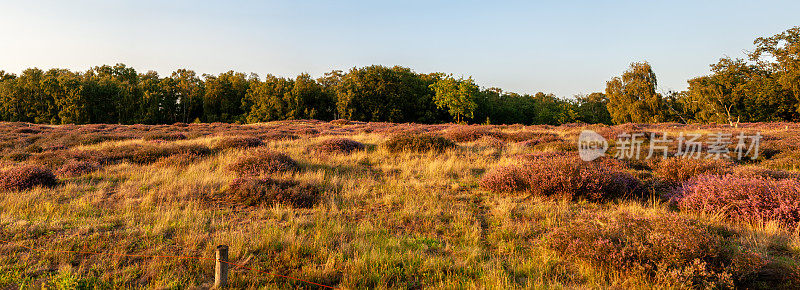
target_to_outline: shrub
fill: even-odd
[[[170,141],[183,140],[187,139],[186,135],[185,135],[181,133],[152,133],[147,135],[146,135],[141,139],[149,141],[155,140],[162,141]]]
[[[245,177],[234,179],[229,185],[228,190],[223,197],[223,200],[247,206],[264,205],[269,205],[278,203],[289,205],[300,208],[310,208],[316,203],[319,198],[319,191],[317,187],[292,181],[284,181],[267,178],[256,178]]]
[[[386,149],[391,152],[395,152],[410,151],[422,153],[432,151],[441,153],[451,148],[455,148],[456,144],[449,139],[440,136],[429,134],[401,134],[391,137],[385,144]]]
[[[212,148],[214,150],[223,150],[233,148],[246,148],[262,146],[264,144],[262,140],[258,138],[254,137],[246,136],[233,136],[229,137],[224,137],[217,141]]]
[[[344,138],[334,138],[322,141],[314,145],[313,149],[317,151],[328,153],[341,153],[348,154],[354,151],[359,150],[363,150],[365,147],[365,145],[359,142],[352,140]]]
[[[161,158],[178,154],[187,154],[201,156],[209,155],[211,151],[208,147],[200,145],[174,145],[161,147],[150,145],[128,144],[128,145],[109,147],[101,150],[95,151],[89,153],[93,159],[102,164],[124,161],[137,164],[151,164]]]
[[[733,168],[733,175],[741,177],[760,177],[776,179],[790,179],[788,178],[800,179],[800,172],[794,171],[790,171],[770,169],[760,167],[756,166],[737,166]]]
[[[264,173],[269,173],[289,171],[294,171],[299,169],[298,163],[285,154],[277,152],[264,150],[266,151],[259,151],[252,155],[241,157],[227,167],[231,171],[247,175],[254,175]]]
[[[693,220],[685,219],[673,214],[656,217],[639,217],[623,213],[609,216],[597,214],[587,214],[572,219],[566,224],[553,230],[547,237],[547,245],[567,257],[618,270],[637,272],[666,283],[675,284],[688,288],[729,288],[746,283],[740,279],[753,272],[765,264],[757,255],[736,252],[725,238],[726,233],[714,230]]]
[[[18,128],[14,130],[13,129],[13,133],[22,134],[34,134],[42,132],[38,129],[34,127],[21,127],[23,128]]]
[[[5,157],[5,158],[13,161],[20,162],[27,160],[31,155],[30,153],[21,151],[15,151],[8,153]]]
[[[284,140],[295,140],[299,138],[299,136],[292,134],[284,132],[270,132],[268,133],[262,134],[260,137],[265,140],[281,141]]]
[[[58,151],[49,151],[34,155],[29,162],[45,166],[45,167],[53,169],[61,167],[67,161],[68,157],[68,152],[64,150]]]
[[[794,226],[800,222],[800,181],[795,179],[776,180],[770,178],[748,177],[739,177],[731,175],[721,176],[702,175],[694,178],[682,186],[676,199],[680,209],[708,212],[724,213],[728,217],[734,220],[748,220],[777,221],[785,225]]]
[[[454,141],[459,142],[471,142],[480,139],[485,136],[499,137],[502,135],[498,132],[494,132],[490,131],[488,127],[474,126],[455,126],[446,130],[443,135],[447,138]]]
[[[489,136],[483,136],[482,138],[478,140],[478,143],[482,146],[483,146],[491,148],[501,149],[505,147],[505,144],[502,140],[495,137]]]
[[[619,197],[636,192],[640,186],[640,181],[626,172],[610,166],[608,162],[586,162],[574,157],[554,157],[550,158],[544,158],[518,165],[510,165],[494,168],[484,175],[479,185],[484,189],[496,192],[526,192],[541,196],[550,196],[569,199],[582,198],[597,200]]]
[[[774,155],[771,159],[763,161],[761,164],[761,166],[774,169],[795,170],[800,170],[800,151],[789,151]]]
[[[95,170],[99,169],[99,165],[97,163],[84,161],[71,160],[65,164],[56,172],[58,176],[67,177],[71,177],[78,176],[95,171]]]
[[[202,155],[193,154],[189,153],[182,154],[177,154],[165,157],[158,159],[154,164],[154,166],[167,168],[168,167],[180,167],[187,166],[201,159]]]
[[[25,166],[9,169],[0,173],[0,190],[5,191],[19,191],[31,188],[37,186],[51,187],[57,185],[57,180],[54,174],[49,170],[44,168],[28,165],[30,166]]]
[[[732,161],[721,159],[702,159],[680,158],[667,158],[656,162],[654,171],[654,175],[660,178],[669,184],[677,185],[690,179],[695,176],[709,174],[721,175],[730,173],[733,165]]]
[[[539,151],[567,151],[565,152],[574,151],[578,151],[577,142],[557,141],[552,141],[554,142],[538,143],[532,148]],[[527,141],[530,142],[535,142],[533,141]]]
[[[350,125],[351,123],[351,121],[344,119],[337,119],[329,122],[330,124],[342,126],[345,125]]]
[[[519,131],[517,132],[507,133],[502,135],[501,138],[502,139],[509,142],[520,142],[533,141],[535,144],[562,140],[557,135],[553,133],[545,132]],[[535,145],[534,143],[530,146]]]

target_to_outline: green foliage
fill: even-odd
[[[394,122],[439,123],[451,121],[492,124],[545,124],[554,125],[573,122],[610,124],[615,123],[683,122],[724,123],[775,121],[800,121],[800,26],[770,37],[758,38],[749,60],[724,58],[711,66],[711,74],[691,79],[688,90],[663,95],[657,92],[657,78],[648,62],[634,63],[622,75],[607,82],[605,92],[567,99],[544,93],[519,94],[495,88],[479,88],[471,78],[463,79],[440,73],[422,74],[405,67],[375,65],[343,71],[333,70],[317,80],[305,73],[291,79],[269,75],[263,81],[256,75],[230,71],[217,75],[204,74],[202,79],[192,70],[180,69],[163,78],[155,72],[137,73],[134,69],[123,64],[96,66],[85,72],[74,72],[64,69],[27,69],[17,76],[0,70],[0,120],[56,124],[119,123],[168,124],[178,122],[262,122],[293,119],[346,120]]]
[[[576,120],[584,123],[595,124],[612,124],[612,119],[607,107],[608,99],[605,94],[597,92],[583,96],[577,96],[575,110],[577,115]]]
[[[651,67],[646,61],[639,63],[632,63],[627,71],[620,77],[614,77],[611,81],[607,82],[606,89],[606,94],[608,98],[608,110],[612,118],[613,122],[619,124],[632,122],[637,123],[660,122],[666,119],[664,115],[666,111],[663,103],[662,96],[656,92],[657,82],[656,76]]]
[[[475,110],[477,106],[474,100],[479,92],[479,89],[471,77],[467,79],[460,78],[455,80],[452,75],[442,77],[430,86],[435,92],[433,100],[439,110],[446,108],[450,114],[460,124],[463,117],[473,118]]]

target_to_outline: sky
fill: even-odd
[[[189,68],[201,73],[217,74],[231,70],[292,77],[304,72],[318,77],[334,69],[345,70],[374,64],[406,66],[419,73],[442,72],[474,78],[479,85],[521,93],[546,92],[565,97],[605,90],[605,82],[625,71],[631,62],[648,61],[658,76],[660,91],[686,89],[688,79],[709,73],[709,65],[724,57],[745,57],[757,37],[770,36],[800,24],[800,1],[474,1],[347,1],[112,1],[14,1],[0,0],[0,70],[17,73],[32,66],[47,69],[55,67],[84,71],[96,65],[124,63],[143,73],[152,69],[165,77],[178,68]]]

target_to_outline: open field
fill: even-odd
[[[0,243],[0,288],[208,288],[213,281],[214,260],[110,256],[106,255],[31,251],[21,246],[41,249],[133,254],[150,256],[167,255],[213,258],[216,245],[229,245],[231,262],[264,271],[341,288],[652,288],[799,288],[800,280],[800,125],[791,123],[742,124],[738,129],[726,126],[665,124],[644,125],[478,126],[373,123],[339,121],[285,121],[249,125],[213,124],[56,126],[1,122],[0,239],[9,243]],[[618,160],[606,157],[587,163],[577,158],[577,138],[583,129],[591,129],[610,139],[613,155],[614,135],[625,132],[714,133],[761,132],[760,155],[754,160]],[[231,270],[232,288],[307,288],[313,285],[242,269]]]

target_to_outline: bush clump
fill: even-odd
[[[770,159],[762,162],[761,165],[765,167],[774,169],[793,170],[800,170],[800,151],[787,151],[774,156]]]
[[[800,180],[794,179],[777,180],[772,178],[754,177],[740,177],[733,175],[718,176],[702,175],[692,179],[681,187],[677,196],[677,203],[681,209],[717,213],[723,213],[732,220],[759,221],[776,221],[794,228],[800,222]]]
[[[144,135],[142,139],[147,141],[151,141],[155,140],[160,141],[170,141],[183,140],[187,139],[187,136],[181,133],[150,133],[152,134]]]
[[[110,147],[88,153],[96,162],[103,164],[107,164],[124,161],[137,164],[150,164],[155,162],[162,158],[174,155],[183,154],[187,154],[201,156],[209,155],[212,151],[208,147],[200,145],[180,145],[160,146],[132,144]]]
[[[478,126],[456,126],[448,129],[444,132],[444,137],[457,142],[470,142],[478,140],[485,136],[489,136],[497,138],[501,137],[501,133],[488,130],[489,128]]]
[[[58,182],[55,175],[49,169],[29,165],[20,167],[13,168],[0,172],[0,190],[5,191],[19,191],[38,186],[48,187],[55,186]]]
[[[267,178],[259,178],[243,177],[234,179],[229,185],[228,190],[222,200],[242,205],[249,206],[279,204],[285,204],[300,208],[312,208],[319,198],[320,193],[317,187],[292,181],[286,181]]]
[[[332,138],[320,142],[314,145],[313,149],[320,152],[329,153],[341,153],[348,154],[354,151],[361,150],[365,148],[364,144],[350,139],[342,138]]]
[[[222,150],[234,148],[248,148],[261,146],[264,144],[262,140],[256,137],[244,136],[232,136],[230,137],[224,137],[217,141],[212,148],[214,150]]]
[[[227,167],[230,170],[237,173],[245,175],[256,175],[266,173],[270,173],[290,171],[295,171],[299,169],[298,163],[290,157],[282,153],[264,150],[251,155],[241,157]]]
[[[557,135],[553,133],[544,132],[518,131],[519,132],[507,133],[502,135],[502,139],[508,142],[522,142],[525,146],[531,147],[537,144],[558,141],[563,140]]]
[[[501,166],[493,169],[484,175],[479,184],[484,189],[496,192],[525,192],[540,196],[547,196],[570,199],[579,198],[586,198],[592,200],[599,200],[624,196],[637,192],[641,187],[640,181],[630,174],[613,166],[610,162],[586,162],[571,156],[555,156],[549,158],[545,157],[520,164]]]
[[[385,147],[391,152],[397,153],[395,152],[409,151],[422,153],[431,151],[440,153],[457,146],[452,140],[443,137],[431,134],[400,134],[392,137],[385,143]]]
[[[761,267],[765,263],[756,255],[736,252],[725,238],[726,233],[715,230],[696,221],[673,215],[653,217],[641,217],[623,213],[614,215],[587,214],[574,218],[565,225],[554,229],[547,237],[547,245],[567,257],[615,269],[637,272],[666,283],[675,284],[688,288],[733,288],[747,283],[742,278]]]
[[[673,185],[677,185],[690,179],[695,176],[712,174],[715,175],[723,175],[731,172],[733,164],[731,161],[722,159],[703,159],[681,158],[669,158],[658,161],[654,166],[653,174],[663,180],[667,183]]]
[[[58,176],[67,177],[73,177],[78,176],[92,172],[100,168],[100,166],[96,163],[87,161],[83,161],[71,160],[59,168],[56,173]]]

